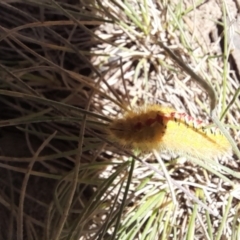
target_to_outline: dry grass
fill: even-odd
[[[240,118],[239,83],[228,61],[232,46],[227,38],[229,26],[225,20],[231,16],[224,2],[209,1],[211,8],[216,10],[216,15],[207,14],[204,1],[185,3],[181,1],[80,1],[29,1],[0,1],[0,85],[0,98],[2,137],[0,141],[1,152],[0,161],[0,221],[0,239],[55,239],[240,239],[239,209],[239,151],[237,147],[240,132],[239,123]],[[211,121],[211,111],[217,103],[212,120],[227,135],[235,150],[235,154],[217,161],[208,158],[207,153],[205,162],[187,157],[170,156],[166,153],[142,154],[125,149],[110,141],[105,131],[109,122],[128,108],[155,102],[183,110],[193,117]],[[220,37],[211,43],[208,37],[209,32],[204,32],[202,26],[213,26],[218,20],[223,28],[223,49],[219,47]]]

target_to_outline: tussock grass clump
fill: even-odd
[[[214,1],[203,2],[161,1],[52,1],[0,1],[0,85],[1,130],[0,183],[0,225],[4,227],[0,232],[0,239],[159,239],[239,239],[239,215],[239,151],[237,147],[239,143],[239,82],[228,58],[233,50],[228,32],[230,26],[227,19],[231,18],[226,2],[218,3]],[[187,112],[191,116],[216,125],[230,141],[235,154],[218,160],[210,159],[207,154],[204,161],[186,156],[170,156],[165,152],[142,153],[120,146],[109,138],[106,130],[112,119],[118,117],[127,110],[150,103],[156,103]],[[224,30],[217,37],[209,38],[217,24]],[[208,8],[214,9],[209,15]]]

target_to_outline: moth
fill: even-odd
[[[148,105],[135,110],[130,110],[125,113],[122,118],[114,119],[109,126],[108,131],[112,139],[122,145],[139,149],[143,151],[150,151],[154,149],[161,151],[166,150],[170,152],[182,155],[187,155],[202,159],[208,157],[212,158],[219,157],[228,153],[231,151],[231,146],[225,136],[221,134],[221,132],[213,128],[208,128],[204,126],[202,121],[193,119],[193,118],[185,113],[179,113],[172,108],[168,108],[156,104],[152,105]]]

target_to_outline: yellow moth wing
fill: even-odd
[[[174,120],[168,121],[166,134],[164,136],[162,140],[164,144],[163,148],[168,149],[171,151],[185,154],[190,155],[201,158],[206,157],[215,158],[213,157],[218,157],[223,154],[227,153],[231,150],[231,146],[226,138],[220,133],[213,133],[209,130],[200,128],[196,128],[192,126],[188,125],[183,122],[175,122]],[[160,143],[159,146],[161,148]]]

